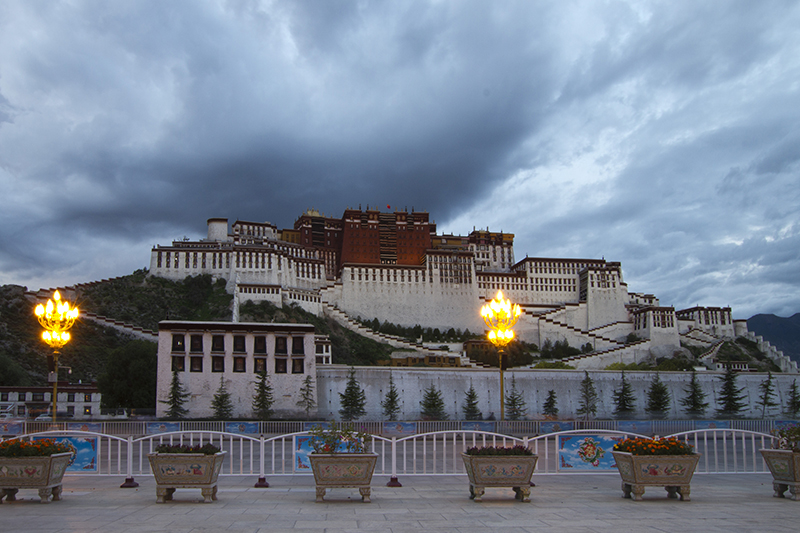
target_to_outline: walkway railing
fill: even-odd
[[[134,477],[152,475],[147,457],[161,443],[197,445],[212,443],[228,453],[221,474],[231,476],[256,476],[260,479],[256,486],[268,486],[265,480],[271,477],[311,473],[307,460],[309,432],[301,431],[271,437],[243,435],[229,432],[197,430],[169,432],[135,438],[85,431],[49,431],[20,436],[15,438],[48,438],[67,439],[75,448],[76,460],[68,471],[68,475],[107,475],[126,476],[125,486],[135,486]],[[375,475],[388,475],[394,484],[400,476],[465,474],[460,453],[473,446],[526,446],[539,456],[535,474],[542,475],[581,473],[609,473],[605,470],[566,468],[564,454],[568,446],[589,439],[606,439],[606,443],[629,437],[645,437],[641,434],[597,428],[563,431],[531,437],[519,437],[485,431],[451,430],[430,432],[399,437],[374,436],[370,449],[379,455]],[[769,472],[758,450],[773,447],[775,438],[767,433],[736,429],[704,429],[680,432],[670,435],[691,443],[702,456],[696,473],[760,473]]]

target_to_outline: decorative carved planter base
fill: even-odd
[[[324,454],[310,453],[309,459],[314,476],[316,489],[316,502],[323,502],[326,490],[330,488],[358,488],[363,502],[370,503],[371,489],[370,485],[377,459],[377,453],[366,453],[362,454],[356,453]]]
[[[470,483],[470,498],[480,503],[486,487],[495,487],[512,488],[515,493],[515,498],[523,502],[530,502],[530,481],[538,459],[538,455],[492,456],[469,455],[462,452],[462,457]]]
[[[37,489],[42,503],[49,503],[51,499],[55,501],[61,500],[63,476],[72,457],[72,451],[43,457],[6,457],[0,458],[0,502],[4,499],[8,502],[15,501],[18,489]]]
[[[625,452],[612,451],[618,469],[622,478],[622,484],[623,498],[631,498],[635,501],[641,501],[646,487],[664,487],[667,492],[668,498],[678,498],[682,501],[690,501],[690,482],[699,460],[701,454],[685,455],[673,455],[653,456],[635,455]]]
[[[800,498],[798,492],[800,488],[800,453],[795,453],[790,450],[768,449],[762,449],[760,451],[773,477],[773,483],[774,497],[781,498],[786,497],[797,502]],[[789,489],[788,497],[783,494]]]
[[[157,485],[157,504],[172,500],[176,488],[200,488],[205,504],[216,500],[218,478],[225,456],[227,452],[220,452],[214,455],[171,453],[159,453],[147,454]]]

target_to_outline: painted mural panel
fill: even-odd
[[[621,437],[601,434],[565,435],[558,436],[558,471],[616,471],[616,465],[611,451],[614,445],[621,440]]]

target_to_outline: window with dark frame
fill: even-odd
[[[75,393],[68,393],[67,396],[67,402],[75,402]]]
[[[245,336],[241,335],[233,336],[233,351],[237,353],[245,353],[246,350],[245,345]]]
[[[286,337],[275,337],[275,354],[288,354],[287,347],[287,341]]]
[[[246,357],[234,357],[233,362],[233,372],[246,372]]]
[[[211,348],[212,352],[224,352],[225,350],[224,335],[212,335],[212,346]]]
[[[295,374],[303,374],[304,372],[304,359],[300,358],[294,358],[296,359],[292,359],[292,373]]]
[[[185,357],[181,356],[172,356],[172,366],[171,371],[177,371],[181,372],[185,371]]]
[[[190,357],[190,372],[203,372],[203,357]]]
[[[75,407],[73,406],[67,406],[67,412],[66,410],[67,415],[72,416],[74,416]]]
[[[224,356],[212,356],[212,372],[224,372]]]
[[[195,353],[203,353],[203,335],[190,335],[190,352]]]
[[[32,401],[44,401],[44,393],[42,392],[36,392],[32,393]]]
[[[276,374],[287,373],[287,359],[285,358],[276,358],[275,361],[275,372]]]
[[[305,354],[304,347],[304,337],[292,337],[292,354]]]
[[[172,352],[185,352],[185,336],[182,334],[172,334]]]
[[[91,402],[92,400],[92,394],[90,393],[85,393],[84,396],[84,401],[87,402]]]
[[[266,358],[254,358],[254,373],[260,374],[266,372],[267,368],[267,362]]]
[[[92,414],[92,410],[91,406],[84,406],[84,415],[90,415]]]
[[[261,354],[267,354],[267,345],[265,336],[256,336],[254,339],[254,353]]]

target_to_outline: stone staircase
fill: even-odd
[[[593,332],[589,330],[583,330],[560,321],[552,316],[566,310],[567,306],[577,307],[581,304],[571,304],[560,305],[556,308],[541,314],[536,314],[526,310],[523,312],[531,318],[537,319],[553,326],[586,338],[588,342],[592,342],[596,346],[598,342],[606,349],[612,349],[626,346],[625,344],[618,341]],[[607,325],[602,328],[609,327]]]
[[[87,312],[82,312],[80,316],[81,319],[89,320],[104,326],[112,328],[123,333],[141,340],[156,342],[158,341],[158,333],[153,331],[129,324],[113,319]]]

